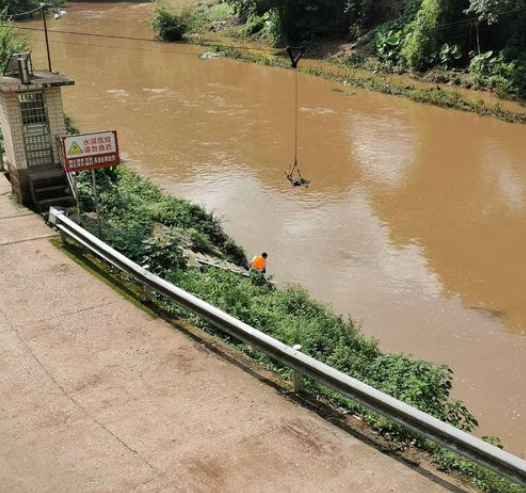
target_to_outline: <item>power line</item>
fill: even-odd
[[[434,27],[435,30],[444,29],[450,27],[452,27],[463,24],[476,23],[481,21],[478,17],[472,17],[470,18],[464,19],[452,22],[439,25]],[[498,14],[499,17],[510,15],[523,12],[526,12],[526,7],[507,11]]]
[[[13,14],[8,14],[8,17],[13,18],[25,17],[34,13],[42,10],[43,7],[41,6],[38,7],[32,10],[26,12],[22,12]]]
[[[48,33],[53,33],[73,35],[96,37],[129,41],[136,41],[147,42],[155,44],[161,44],[166,45],[166,42],[153,39],[128,36],[116,35],[102,33],[98,33],[78,31],[48,29]],[[235,49],[273,52],[280,51],[280,48],[272,48],[256,46],[249,47],[245,46],[230,45],[226,45],[218,43],[206,42],[200,46],[202,46],[230,48]],[[6,24],[0,24],[0,27],[14,27],[17,29],[31,31],[44,32],[43,28],[19,26],[17,25],[13,26]]]
[[[150,51],[146,48],[142,48],[135,46],[114,45],[110,45],[87,43],[82,43],[70,41],[51,41],[50,44],[59,46],[62,45],[73,46],[88,47],[106,49],[118,49],[136,51]],[[167,53],[174,54],[182,56],[187,56],[196,57],[196,53],[173,51],[175,50],[155,50],[156,53]]]

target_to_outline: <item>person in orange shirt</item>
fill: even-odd
[[[266,273],[266,267],[268,255],[267,253],[263,253],[260,255],[255,255],[252,259],[249,264],[250,269],[256,270],[263,273]]]

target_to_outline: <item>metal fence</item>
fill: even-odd
[[[48,221],[59,230],[64,237],[70,237],[102,259],[129,275],[146,288],[159,293],[180,306],[187,309],[221,330],[263,352],[273,359],[332,389],[341,395],[347,397],[403,426],[415,433],[467,458],[477,464],[483,466],[516,483],[526,487],[526,461],[464,432],[386,394],[284,344],[151,273],[115,250],[66,217],[62,211],[51,208]]]

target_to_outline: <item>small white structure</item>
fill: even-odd
[[[0,124],[4,141],[4,167],[9,174],[13,190],[24,204],[35,205],[41,210],[51,205],[60,205],[60,200],[55,204],[52,199],[65,199],[69,191],[59,187],[67,183],[61,167],[59,137],[65,135],[65,127],[61,91],[61,87],[73,85],[74,81],[66,76],[44,71],[32,72],[30,53],[20,53],[12,56],[4,73],[0,80]],[[44,202],[41,208],[40,201]]]

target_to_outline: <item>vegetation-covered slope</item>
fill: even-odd
[[[505,95],[526,97],[526,0],[272,0],[228,0],[233,4],[242,23],[252,35],[262,35],[268,39],[270,35],[276,43],[295,43],[316,39],[337,37],[371,49],[365,51],[380,61],[387,70],[423,72],[434,67],[469,72],[476,86],[493,89]]]

